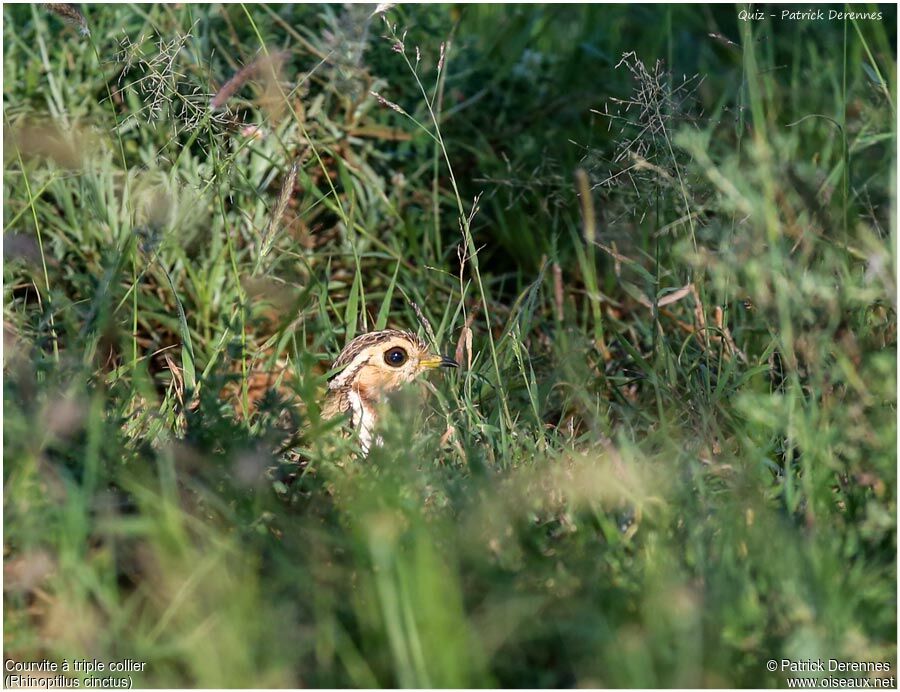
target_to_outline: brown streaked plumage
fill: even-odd
[[[322,414],[324,418],[332,418],[338,415],[349,413],[354,427],[358,430],[363,453],[367,454],[371,445],[374,426],[376,422],[376,407],[383,395],[411,381],[424,371],[442,366],[458,368],[458,363],[451,358],[433,354],[424,340],[411,332],[388,329],[364,334],[353,339],[344,349],[334,363],[333,369],[343,368],[329,383],[329,388]]]

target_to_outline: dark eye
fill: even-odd
[[[400,347],[395,347],[385,352],[384,359],[387,364],[393,367],[398,367],[402,365],[406,362],[408,357],[406,351]]]

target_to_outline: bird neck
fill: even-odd
[[[360,391],[355,389],[351,389],[348,395],[352,412],[352,421],[353,425],[358,431],[360,443],[364,455],[368,454],[371,444],[376,418],[375,403],[371,400],[363,397]]]

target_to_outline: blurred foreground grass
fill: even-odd
[[[139,686],[774,686],[784,679],[764,669],[770,658],[896,661],[896,424],[895,7],[851,7],[883,18],[751,24],[728,6],[404,6],[373,14],[374,6],[181,5],[87,6],[85,20],[31,5],[4,6],[4,641],[7,657],[146,661]],[[433,381],[425,407],[412,391],[395,402],[382,430],[385,442],[363,463],[318,415],[328,365],[349,337],[369,328],[418,326],[410,301],[420,305],[445,349],[466,365],[457,373]],[[288,430],[304,429],[291,461],[275,453],[284,442]]]

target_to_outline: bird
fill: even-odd
[[[409,331],[386,329],[361,334],[348,343],[333,364],[332,370],[339,371],[330,379],[322,413],[322,419],[331,419],[341,415],[350,414],[352,424],[358,433],[363,456],[367,456],[372,443],[377,417],[377,406],[387,394],[412,381],[424,372],[441,367],[459,368],[458,362],[447,356],[435,354],[421,337]]]

